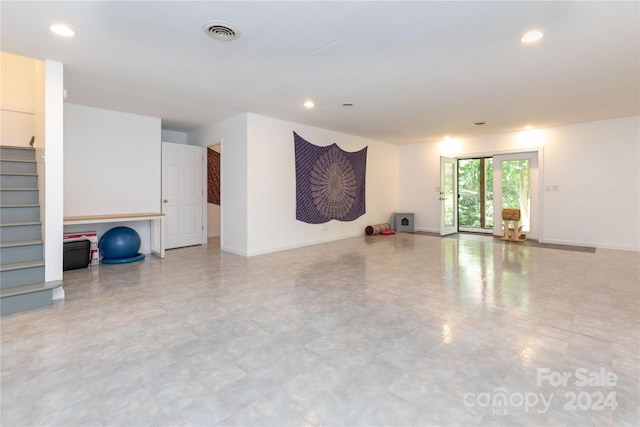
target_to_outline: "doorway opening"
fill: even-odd
[[[221,142],[207,147],[207,239],[209,244],[220,246],[221,234],[221,147]]]
[[[518,208],[521,213],[520,232],[526,235],[527,239],[538,239],[540,226],[538,218],[540,178],[539,168],[541,149],[535,151],[504,154],[488,154],[483,157],[476,155],[472,157],[440,157],[440,186],[441,215],[440,234],[444,236],[459,232],[489,234],[496,236],[504,236],[502,216],[502,208]]]
[[[492,234],[494,222],[493,189],[493,157],[458,159],[457,163],[458,169],[458,231],[488,234]]]
[[[530,163],[528,159],[521,159],[517,160],[503,160],[501,169],[502,173],[502,208],[515,208],[520,209],[522,231],[527,232],[531,230],[530,211],[530,175],[529,173]]]

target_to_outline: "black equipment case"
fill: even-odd
[[[65,242],[63,250],[63,271],[83,268],[87,268],[91,261],[91,255],[90,248],[91,242],[88,240],[81,240],[77,241]]]

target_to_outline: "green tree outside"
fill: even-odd
[[[459,227],[482,228],[482,207],[484,203],[484,228],[493,228],[493,158],[483,159],[462,159],[458,161],[458,199]],[[523,223],[528,229],[529,207],[529,160],[524,160],[502,161],[502,208],[520,208],[523,219]],[[482,177],[484,177],[484,201],[481,200]]]

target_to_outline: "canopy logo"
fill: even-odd
[[[514,408],[523,409],[527,414],[534,411],[541,414],[548,412],[555,398],[557,403],[553,408],[569,411],[595,411],[614,410],[618,407],[616,392],[611,389],[617,385],[618,377],[614,372],[603,368],[591,371],[586,368],[578,368],[572,371],[553,371],[548,368],[537,368],[536,386],[545,388],[554,392],[509,392],[504,388],[495,388],[492,392],[468,393],[464,395],[464,404],[468,407],[474,407],[491,408],[492,415],[508,415]],[[582,389],[576,391],[576,387]]]
[[[477,394],[473,393],[467,393],[464,397],[464,402],[466,406],[471,407],[475,406],[492,408],[492,415],[507,415],[509,412],[509,408],[524,408],[525,413],[535,410],[539,413],[547,413],[555,394],[552,393],[546,396],[542,393],[529,392],[523,393],[516,392],[507,394],[507,390],[503,388],[495,388],[492,393],[486,392]]]

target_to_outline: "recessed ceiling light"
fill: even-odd
[[[309,108],[313,108],[315,105],[314,101],[308,100],[303,103],[304,107]]]
[[[532,125],[526,125],[524,128],[525,130],[529,130],[534,128],[534,126]]]
[[[521,38],[521,42],[526,43],[533,43],[541,39],[544,35],[541,31],[535,30],[534,31],[530,31],[524,34]]]
[[[481,126],[486,124],[487,122],[482,121],[480,122],[473,122],[473,125],[476,126]]]
[[[59,24],[54,24],[49,27],[51,31],[58,35],[65,37],[71,37],[75,35],[76,33],[72,29],[65,25]]]

